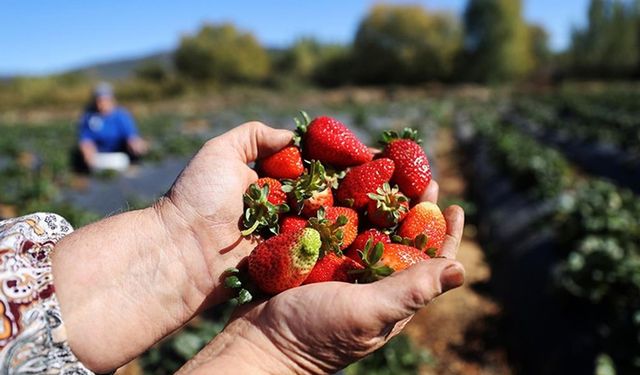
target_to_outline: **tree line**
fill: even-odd
[[[444,12],[431,12],[421,6],[380,4],[374,6],[360,22],[352,43],[348,45],[325,44],[311,38],[300,39],[287,49],[274,51],[263,48],[252,34],[237,29],[231,24],[205,25],[194,35],[183,37],[175,53],[175,66],[178,73],[184,78],[198,82],[262,82],[281,78],[301,80],[325,86],[349,84],[416,84],[432,81],[448,82],[465,80],[487,83],[517,80],[529,77],[546,64],[550,56],[546,32],[539,26],[526,24],[522,16],[521,0],[470,0],[462,20]]]

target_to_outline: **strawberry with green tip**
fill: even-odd
[[[286,192],[289,196],[289,202],[296,212],[306,217],[313,217],[321,207],[328,207],[333,206],[333,195],[331,188],[328,184],[324,166],[318,161],[312,161],[308,171],[295,180],[285,180],[282,190]]]
[[[332,252],[330,252],[318,260],[313,269],[303,284],[308,284],[320,282],[334,281],[349,282],[355,282],[355,275],[353,271],[362,270],[364,267],[352,259]]]
[[[306,113],[302,112],[302,119],[296,119],[297,127],[296,131],[302,142],[302,149],[304,154],[307,159],[319,160],[325,163],[341,168],[359,165],[372,160],[373,155],[366,145],[361,142],[346,126],[336,119],[326,116],[322,116],[310,121]]]
[[[249,186],[243,197],[245,211],[242,222],[245,229],[241,232],[243,236],[247,236],[255,232],[266,228],[270,232],[274,234],[278,234],[279,228],[278,223],[280,214],[290,211],[286,202],[286,193],[282,190],[282,186],[280,182],[271,178],[261,178]]]
[[[365,208],[370,200],[368,194],[375,192],[386,183],[388,183],[394,173],[394,163],[391,159],[385,158],[381,158],[353,168],[348,171],[340,184],[335,196],[340,204],[347,205],[357,210],[361,210]]]
[[[304,173],[304,167],[300,150],[297,146],[292,145],[286,147],[279,151],[265,158],[260,162],[259,167],[263,175],[278,179],[295,179]]]
[[[397,231],[398,236],[417,242],[426,242],[416,245],[428,249],[426,250],[434,249],[436,254],[441,248],[445,239],[447,226],[446,221],[439,207],[435,204],[431,202],[421,202],[412,208],[402,222]],[[426,240],[416,239],[420,235],[426,235]]]
[[[248,257],[248,268],[251,278],[261,290],[269,294],[276,294],[302,284],[314,267],[318,259],[321,243],[320,235],[315,229],[305,228],[297,232],[277,235],[259,244]]]
[[[409,210],[409,199],[399,191],[397,185],[392,188],[386,183],[374,193],[367,194],[370,199],[367,206],[367,213],[369,221],[376,226],[380,228],[388,228],[396,226],[405,217]]]
[[[417,131],[409,128],[405,128],[401,135],[394,131],[387,131],[382,134],[380,143],[385,146],[382,155],[384,157],[393,160],[395,164],[395,170],[393,176],[392,181],[396,183],[404,194],[412,199],[420,198],[426,190],[431,180],[431,169],[425,152],[420,145],[421,140],[417,137]]]

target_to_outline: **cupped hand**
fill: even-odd
[[[181,370],[185,372],[207,373],[213,370],[221,371],[239,369],[250,373],[332,373],[376,350],[399,332],[417,311],[439,295],[462,284],[464,280],[464,269],[455,259],[464,224],[464,215],[461,207],[453,206],[444,211],[447,222],[447,236],[439,258],[422,262],[382,280],[371,284],[358,285],[335,282],[312,284],[288,290],[270,299],[241,308],[222,333]],[[434,201],[437,196],[437,184],[432,184],[436,187],[427,192],[427,197]]]
[[[83,363],[96,372],[107,372],[129,361],[190,320],[200,309],[228,298],[221,276],[226,268],[235,266],[252,251],[255,244],[241,236],[238,221],[243,212],[243,191],[258,178],[247,164],[285,147],[291,140],[292,133],[285,130],[276,130],[255,121],[240,126],[206,143],[180,175],[169,192],[152,207],[116,215],[81,228],[58,243],[53,254],[52,263],[56,289],[71,349]]]
[[[164,227],[187,226],[198,243],[199,256],[182,257],[181,261],[185,264],[188,273],[192,275],[194,284],[201,293],[209,296],[208,304],[221,302],[227,298],[227,291],[222,287],[220,277],[227,268],[237,266],[240,261],[248,255],[256,245],[255,240],[243,237],[240,232],[239,221],[243,214],[243,194],[251,183],[258,179],[256,172],[248,165],[281,149],[291,142],[292,134],[289,130],[275,129],[258,122],[251,122],[240,126],[206,143],[181,174],[165,197],[158,202],[157,208],[166,222]],[[193,307],[203,301],[197,298]]]

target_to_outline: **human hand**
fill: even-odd
[[[107,372],[129,361],[192,318],[201,309],[229,298],[220,278],[226,268],[236,266],[256,245],[241,236],[238,224],[243,212],[242,194],[258,176],[246,164],[285,147],[291,140],[292,132],[277,130],[253,121],[238,127],[206,143],[180,175],[169,192],[152,207],[113,216],[85,227],[66,237],[56,246],[52,261],[56,290],[65,323],[71,349],[83,363],[96,372]]]
[[[127,141],[127,145],[129,150],[133,155],[137,156],[141,156],[145,155],[148,151],[148,146],[147,142],[143,139],[137,136],[131,138]]]
[[[371,284],[357,285],[335,282],[312,284],[288,290],[268,300],[240,308],[223,332],[183,368],[182,372],[208,373],[214,370],[223,373],[227,370],[245,373],[332,373],[376,350],[399,332],[417,311],[437,296],[464,283],[464,270],[460,264],[454,261],[460,241],[464,224],[464,214],[459,206],[451,206],[444,213],[447,223],[447,235],[441,254],[445,259],[434,259],[422,262],[382,280]],[[433,202],[437,196],[437,184],[431,184],[436,187],[426,194]]]

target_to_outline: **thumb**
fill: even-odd
[[[378,318],[385,324],[392,324],[411,316],[439,295],[447,291],[461,286],[464,281],[464,269],[459,262],[441,258],[421,262],[382,280],[368,285],[372,294],[370,299],[373,311],[379,311]]]
[[[293,134],[291,131],[283,129],[274,129],[260,122],[248,122],[233,129],[219,138],[220,145],[225,148],[230,146],[237,153],[239,158],[245,163],[249,163],[273,154],[286,146],[291,142]]]

